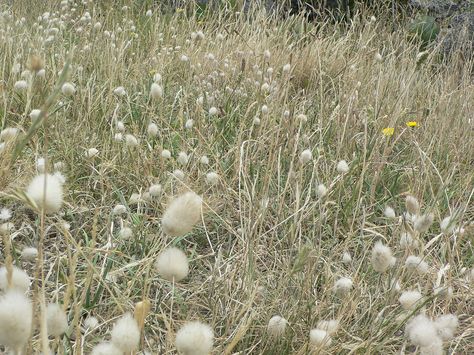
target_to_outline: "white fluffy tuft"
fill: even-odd
[[[310,332],[310,343],[312,347],[316,347],[329,346],[332,342],[331,338],[328,333],[324,330],[320,329],[312,329]]]
[[[213,347],[214,335],[212,329],[207,325],[197,321],[196,321],[186,323],[177,333],[176,338],[176,346],[179,352],[184,355],[209,355]]]
[[[22,293],[17,290],[10,290],[0,297],[0,344],[4,345],[13,349],[17,349],[23,347],[27,342],[30,336],[32,325],[33,313],[32,306],[28,298]]]
[[[378,272],[385,272],[389,267],[393,266],[394,262],[394,257],[392,256],[392,252],[390,248],[386,246],[380,241],[376,242],[372,251],[372,256],[371,260],[374,270]]]
[[[165,233],[171,236],[181,236],[191,231],[194,225],[198,223],[200,219],[202,206],[202,199],[195,193],[190,191],[179,196],[172,201],[167,208],[162,218],[162,228]]]
[[[184,252],[174,246],[163,251],[158,257],[155,263],[155,266],[159,274],[166,280],[179,282],[187,276],[189,271],[189,267],[188,260]]]
[[[63,186],[56,176],[49,174],[41,174],[32,179],[28,187],[26,193],[36,204],[40,209],[44,209],[45,213],[49,214],[58,212],[62,206],[63,200]]]
[[[29,290],[30,285],[31,281],[27,273],[15,266],[12,266],[11,284],[11,288],[19,291],[25,293]],[[0,290],[7,290],[8,288],[7,271],[6,267],[0,267]]]
[[[117,347],[114,344],[106,342],[104,342],[95,346],[92,350],[91,355],[123,355],[123,352]]]
[[[399,298],[399,301],[403,309],[408,310],[413,309],[416,305],[422,298],[422,296],[420,292],[416,291],[404,291]]]
[[[140,336],[140,331],[137,323],[133,317],[130,313],[127,313],[119,319],[115,324],[112,330],[111,335],[111,342],[118,348],[123,352],[128,353],[134,351],[138,348],[139,344]]]
[[[47,305],[46,314],[47,326],[48,334],[54,337],[59,336],[66,332],[68,326],[67,319],[67,315],[59,304],[55,303],[52,303]]]
[[[277,337],[281,337],[285,332],[288,321],[284,318],[280,316],[276,315],[269,320],[267,327],[267,331],[270,336],[277,338]]]

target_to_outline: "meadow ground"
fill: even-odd
[[[51,353],[88,355],[98,343],[112,341],[95,348],[93,354],[147,353],[152,354],[211,354],[414,354],[474,354],[474,203],[474,92],[471,62],[461,55],[444,62],[433,44],[422,52],[402,27],[393,32],[390,15],[357,15],[351,26],[327,23],[316,26],[299,17],[271,20],[258,11],[249,17],[230,9],[196,14],[191,7],[163,14],[149,2],[136,5],[97,3],[16,1],[0,10],[0,205],[1,209],[0,298],[0,342],[13,354]],[[190,320],[209,325],[193,324],[177,333]]]

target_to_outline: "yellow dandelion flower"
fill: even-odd
[[[387,127],[382,130],[383,135],[389,137],[393,135],[394,133],[394,128],[392,127]]]
[[[415,121],[408,121],[410,122],[406,122],[406,125],[409,127],[417,127],[418,125],[419,124]]]

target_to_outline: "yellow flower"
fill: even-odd
[[[406,125],[409,127],[417,127],[418,125],[419,124],[415,121],[408,121],[410,122],[406,122]]]
[[[392,127],[387,127],[382,130],[383,135],[389,137],[393,135],[394,133],[394,128]]]

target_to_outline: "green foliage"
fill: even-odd
[[[410,33],[413,37],[418,38],[422,43],[425,46],[435,40],[438,35],[440,31],[440,27],[437,23],[434,17],[428,16],[424,16],[418,17],[411,22],[408,29]]]

